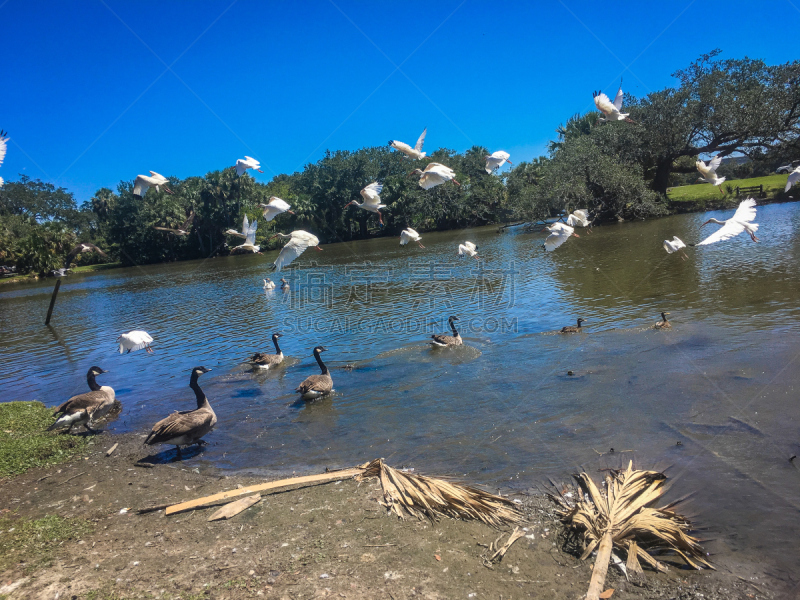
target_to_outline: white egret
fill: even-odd
[[[194,223],[195,219],[195,215],[194,211],[191,211],[190,214],[186,220],[181,226],[180,228],[176,229],[157,226],[154,225],[153,228],[160,231],[165,231],[173,234],[179,237],[189,235],[189,230],[190,226]]]
[[[589,227],[591,223],[587,209],[577,209],[567,216],[566,224],[571,227],[579,226],[584,228]],[[587,230],[587,233],[591,233],[591,230]]]
[[[323,251],[319,246],[319,239],[314,235],[302,230],[297,230],[290,234],[276,233],[273,237],[277,237],[290,241],[284,246],[273,264],[273,269],[277,272],[301,255],[307,248],[312,247],[319,251]],[[288,286],[281,285],[282,289],[288,288]]]
[[[547,251],[553,251],[567,241],[571,236],[580,237],[578,234],[574,233],[574,229],[571,227],[562,223],[553,223],[551,226],[546,228],[551,234],[546,238],[544,246]]]
[[[7,151],[7,142],[9,138],[7,137],[7,133],[1,130],[0,131],[0,167],[2,164]],[[0,177],[0,188],[2,188],[4,183],[2,177]]]
[[[596,107],[601,112],[603,116],[599,117],[597,122],[618,121],[625,121],[635,123],[629,117],[629,113],[622,113],[623,94],[621,84],[613,102],[613,104],[609,98],[605,93],[599,92],[594,92],[593,96]]]
[[[671,254],[686,247],[686,244],[675,235],[672,240],[664,240],[663,245],[664,248],[668,254]],[[681,251],[681,256],[684,261],[687,257],[685,252]]]
[[[373,182],[360,191],[361,196],[364,198],[364,202],[360,204],[355,200],[348,203],[344,208],[354,205],[368,211],[378,214],[380,226],[384,225],[380,211],[381,208],[385,208],[387,206],[381,203],[380,194],[383,188],[383,185],[377,182]]]
[[[425,248],[421,243],[421,238],[420,234],[413,229],[409,227],[402,231],[400,237],[400,245],[405,245],[412,241],[417,242],[420,248]]]
[[[153,342],[153,338],[146,332],[141,330],[134,330],[127,333],[121,334],[116,341],[119,345],[119,352],[122,354],[126,349],[128,353],[135,350],[144,349],[149,353],[152,353],[153,351],[149,344]]]
[[[426,153],[421,151],[423,146],[427,130],[427,128],[425,128],[416,143],[414,148],[407,144],[399,141],[393,140],[389,140],[389,146],[403,153],[410,158],[415,159],[421,159],[425,157]]]
[[[258,204],[263,210],[263,215],[266,221],[269,222],[275,217],[285,212],[292,214],[296,214],[290,209],[290,205],[285,201],[275,196],[271,196],[268,204]]]
[[[142,198],[150,187],[154,187],[157,193],[160,191],[160,187],[164,187],[164,191],[170,194],[174,193],[166,187],[168,180],[167,178],[153,171],[149,171],[151,176],[139,175],[137,176],[134,183],[133,194]]]
[[[238,159],[235,165],[238,177],[242,175],[246,172],[246,170],[251,168],[261,173],[264,173],[260,168],[260,162],[252,157],[246,156],[244,159]]]
[[[263,289],[267,290],[271,290],[275,288],[276,284],[272,281],[271,280],[263,279]]]
[[[696,167],[702,176],[698,178],[698,181],[704,181],[718,187],[720,193],[725,194],[721,189],[721,184],[727,179],[724,177],[720,178],[716,176],[716,171],[721,164],[722,157],[718,155],[709,161],[708,166],[701,160],[696,161]]]
[[[451,169],[439,163],[432,162],[428,164],[424,171],[419,169],[413,171],[408,175],[420,175],[419,186],[426,190],[451,180],[457,185],[461,185],[455,178],[455,172]]]
[[[486,172],[490,174],[495,170],[499,168],[508,161],[508,164],[514,164],[509,159],[510,155],[504,151],[497,151],[484,157],[486,162],[485,167]]]
[[[700,242],[695,246],[703,246],[726,240],[736,236],[745,231],[750,235],[751,239],[755,242],[759,241],[755,234],[759,226],[757,223],[751,223],[756,216],[756,200],[749,198],[741,202],[733,216],[729,219],[722,221],[712,218],[703,223],[701,227],[709,223],[715,223],[724,226],[713,234]]]
[[[235,246],[231,251],[231,254],[256,253],[260,252],[260,246],[255,245],[255,238],[257,227],[257,220],[254,219],[253,223],[251,225],[246,214],[243,219],[242,229],[241,233],[231,229],[228,230],[224,233],[244,238],[245,242],[239,246]]]
[[[458,246],[458,255],[463,257],[464,256],[475,257],[473,258],[480,259],[477,255],[477,246],[471,242],[467,241]]]
[[[785,188],[784,192],[788,192],[792,187],[800,178],[800,165],[789,174]],[[2,152],[0,149],[0,163],[2,160]],[[1,186],[1,180],[0,183]]]

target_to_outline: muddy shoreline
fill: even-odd
[[[93,532],[59,543],[46,564],[36,565],[22,549],[2,575],[0,593],[11,599],[46,598],[107,599],[150,598],[300,598],[323,597],[362,598],[582,598],[591,572],[591,558],[583,563],[565,549],[566,540],[552,504],[545,496],[519,496],[527,518],[527,535],[513,545],[501,563],[485,567],[486,548],[501,533],[483,524],[445,519],[438,523],[397,520],[378,503],[380,487],[377,481],[358,483],[348,480],[274,493],[229,521],[207,522],[212,510],[204,509],[166,517],[163,510],[137,514],[137,509],[186,500],[265,481],[261,478],[225,474],[213,468],[193,468],[178,462],[140,467],[153,450],[142,446],[142,434],[100,434],[87,452],[62,465],[30,471],[0,484],[0,507],[5,518],[22,520],[54,515],[90,522]],[[740,599],[782,597],[759,583],[747,582],[731,573],[687,570],[674,563],[667,573],[646,572],[645,582],[631,583],[615,568],[610,569],[606,587],[615,589],[614,598]],[[115,444],[119,445],[109,457],[105,453]]]

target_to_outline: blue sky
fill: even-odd
[[[81,203],[102,186],[112,187],[149,170],[182,178],[229,166],[246,154],[260,159],[265,173],[254,175],[266,183],[276,173],[293,172],[318,159],[326,149],[355,149],[399,139],[412,144],[427,125],[426,151],[444,147],[462,151],[475,144],[508,151],[515,162],[542,154],[556,127],[574,113],[591,109],[593,89],[614,93],[622,75],[624,91],[640,96],[672,84],[671,73],[718,46],[726,57],[762,58],[772,65],[797,58],[796,36],[786,34],[800,27],[800,10],[789,1],[709,3],[686,0],[665,3],[619,2],[612,5],[570,0],[542,3],[456,1],[418,2],[253,2],[245,0],[158,2],[0,0],[4,48],[0,124],[12,137],[0,175],[13,181],[20,172],[70,189]]]

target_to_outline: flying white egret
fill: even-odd
[[[127,333],[121,334],[116,341],[119,345],[119,352],[122,354],[126,349],[128,353],[135,350],[144,349],[149,353],[152,353],[153,351],[149,344],[153,342],[153,338],[146,332],[141,330],[134,330]]]
[[[477,246],[471,242],[467,241],[458,246],[458,255],[463,257],[464,256],[475,257],[473,258],[480,259],[477,255]]]
[[[727,179],[725,177],[719,178],[716,175],[716,171],[721,164],[722,157],[718,155],[709,161],[707,166],[704,161],[696,160],[696,167],[702,177],[698,177],[698,181],[704,181],[718,187],[720,193],[724,194],[721,188],[721,184]]]
[[[514,164],[509,159],[510,155],[504,151],[497,151],[484,157],[486,162],[485,167],[486,172],[490,174],[495,170],[499,168],[508,161],[508,164]]]
[[[686,247],[686,244],[675,235],[672,240],[664,240],[663,245],[664,248],[668,254],[671,254]],[[687,257],[685,252],[681,251],[681,256],[684,261]]]
[[[623,92],[620,84],[620,86],[614,100],[612,103],[607,95],[601,92],[594,92],[593,96],[596,107],[601,112],[603,116],[599,117],[597,122],[618,121],[625,121],[635,123],[629,117],[629,113],[622,113]]]
[[[387,206],[381,203],[380,194],[383,188],[383,185],[377,182],[373,182],[360,191],[361,196],[364,198],[364,202],[360,204],[355,200],[348,203],[344,208],[354,205],[358,207],[377,214],[379,218],[379,222],[382,227],[384,225],[380,211],[381,208],[385,208]]]
[[[312,247],[319,251],[323,251],[319,246],[319,239],[314,235],[302,230],[297,230],[289,234],[277,233],[271,238],[278,237],[285,240],[288,239],[288,243],[284,246],[273,264],[273,270],[278,271],[283,267],[289,264],[303,253],[307,248]]]
[[[407,144],[399,141],[393,140],[389,140],[389,146],[403,153],[410,158],[415,159],[421,159],[425,157],[426,153],[421,151],[423,146],[427,130],[427,128],[425,128],[416,143],[414,148]]]
[[[191,211],[190,214],[184,223],[178,229],[156,226],[154,224],[153,228],[160,231],[165,231],[173,234],[179,237],[189,235],[189,228],[193,223],[195,219],[195,215],[194,211]]]
[[[567,241],[571,236],[580,237],[578,234],[574,233],[574,229],[571,227],[562,223],[553,223],[551,226],[546,228],[551,234],[546,238],[544,246],[547,251],[553,251]]]
[[[157,193],[160,191],[160,187],[164,187],[164,191],[170,194],[174,193],[166,187],[168,180],[167,178],[153,171],[149,171],[151,176],[141,175],[137,176],[134,183],[133,194],[142,198],[150,187],[154,187]]]
[[[409,227],[402,231],[400,237],[400,245],[405,245],[412,241],[417,242],[420,248],[425,248],[421,243],[421,238],[420,234],[413,229]]]
[[[296,214],[290,209],[290,205],[285,201],[275,196],[271,196],[268,204],[258,204],[263,210],[263,215],[266,221],[269,222],[275,217],[285,212],[292,214]]]
[[[800,166],[796,167],[788,176],[787,183],[785,188],[785,192],[788,192],[792,187],[800,178]],[[0,148],[0,162],[2,162],[2,148]],[[0,185],[2,183],[0,179]]]
[[[751,223],[756,216],[756,200],[749,198],[741,202],[741,203],[732,217],[724,221],[720,221],[714,218],[707,220],[701,227],[709,223],[715,223],[724,226],[711,235],[697,244],[695,246],[703,246],[726,240],[736,236],[745,231],[750,235],[751,239],[755,242],[759,241],[755,234],[759,226],[757,223]]]
[[[98,253],[101,257],[107,257],[106,253],[96,246],[90,243],[78,243],[71,251],[66,258],[65,264],[68,265],[75,259],[77,255],[90,252],[94,252]]]
[[[238,159],[235,165],[238,177],[244,174],[246,170],[251,168],[256,170],[261,173],[264,173],[260,168],[260,162],[252,157],[247,156],[243,159]]]
[[[255,238],[257,227],[257,220],[254,220],[251,225],[246,214],[243,219],[242,229],[241,233],[231,229],[226,230],[225,234],[233,235],[245,239],[244,243],[238,246],[236,246],[231,250],[231,254],[254,253],[258,253],[260,250],[260,246],[255,245]]]
[[[591,222],[588,217],[589,217],[587,209],[577,209],[568,215],[566,222],[567,225],[571,227],[579,226],[584,228],[590,226]]]
[[[457,185],[461,185],[455,178],[455,172],[451,169],[439,163],[432,162],[428,164],[425,170],[416,169],[408,174],[410,175],[420,175],[419,186],[426,190],[451,180]]]
[[[1,130],[0,131],[0,167],[2,164],[7,151],[7,142],[9,138],[7,137],[7,133]],[[2,177],[0,177],[0,188],[2,188],[4,183]]]

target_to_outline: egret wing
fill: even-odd
[[[148,182],[146,181],[144,176],[138,175],[136,178],[134,183],[133,194],[138,196],[143,197],[146,192],[150,186]]]
[[[756,216],[756,201],[752,198],[748,198],[742,201],[733,216],[733,220],[743,222],[750,222],[754,220]]]
[[[365,201],[365,203],[374,206],[378,206],[380,203],[380,194],[383,188],[383,185],[377,182],[373,182],[361,190],[361,194]]]
[[[298,257],[308,248],[309,244],[304,240],[293,237],[282,249],[278,256],[273,264],[273,266],[276,271],[280,271],[285,266],[289,264]]]
[[[246,236],[245,239],[245,244],[250,245],[255,245],[255,239],[257,227],[257,221],[255,218],[252,223],[244,232]]]
[[[477,251],[477,247],[474,243],[467,241],[462,244],[467,248],[473,251]]]
[[[405,245],[412,241],[412,237],[409,232],[408,230],[404,230],[401,232],[400,239],[400,245]]]
[[[623,102],[623,93],[622,89],[620,84],[620,86],[614,100],[613,104],[617,111],[621,111],[622,106]]]
[[[7,139],[9,138],[4,138],[0,132],[0,164],[1,166],[7,151]]]
[[[416,143],[414,148],[417,152],[421,151],[423,146],[427,131],[427,128],[425,128],[419,137]]]
[[[409,145],[403,142],[397,141],[393,141],[391,145],[394,148],[410,157],[413,157],[414,149]]]
[[[719,155],[715,157],[709,162],[708,169],[711,171],[715,173],[718,168],[721,166],[722,157]]]
[[[745,228],[742,223],[731,219],[729,219],[724,226],[708,237],[695,245],[700,246],[709,245],[718,242],[727,240],[740,234]]]
[[[244,174],[247,168],[246,164],[241,159],[237,160],[235,167],[236,167],[236,169],[237,175],[240,176]]]
[[[785,188],[785,192],[788,192],[791,188],[800,178],[800,170],[796,170],[788,175],[787,183]]]
[[[606,115],[610,115],[616,112],[618,112],[615,107],[606,94],[600,93],[594,97],[594,101],[596,106],[600,111]]]

